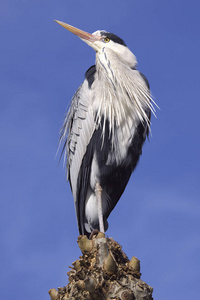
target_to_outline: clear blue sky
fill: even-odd
[[[69,185],[65,180],[64,170],[62,163],[58,166],[59,159],[56,155],[59,132],[69,101],[84,78],[84,73],[95,61],[95,52],[79,39],[54,22],[53,18],[66,22],[89,32],[104,29],[122,37],[138,59],[138,68],[149,80],[153,96],[161,109],[152,121],[152,135],[150,142],[146,142],[140,162],[130,181],[124,194],[117,206],[110,216],[108,234],[120,243],[130,259],[135,254],[141,261],[142,279],[154,287],[154,299],[199,299],[200,259],[200,212],[199,179],[200,175],[199,150],[200,145],[199,132],[200,40],[199,1],[162,1],[158,0],[96,1],[32,1],[2,0],[0,7],[0,144],[1,240],[0,254],[1,276],[1,299],[49,299],[48,289],[66,285],[68,266],[81,255],[76,242],[78,234],[73,201]]]

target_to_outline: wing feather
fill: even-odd
[[[93,110],[92,105],[92,93],[88,86],[87,80],[86,79],[79,88],[72,99],[69,111],[65,119],[63,127],[61,131],[61,141],[64,141],[64,148],[65,156],[67,156],[67,161],[66,165],[67,173],[67,178],[69,179],[75,203],[76,211],[78,217],[78,209],[79,203],[76,204],[77,198],[77,191],[78,177],[82,162],[87,149],[87,147],[91,139],[95,129],[95,123]]]

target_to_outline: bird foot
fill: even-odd
[[[96,229],[92,231],[89,237],[89,241],[90,240],[94,237],[92,236],[96,236],[99,232],[99,231],[100,230]]]

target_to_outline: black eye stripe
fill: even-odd
[[[112,33],[106,32],[101,32],[101,35],[106,37],[113,41],[113,42],[126,46],[125,42],[119,37],[116,35]]]

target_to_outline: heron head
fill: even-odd
[[[110,33],[104,30],[98,30],[91,34],[63,22],[55,20],[57,23],[65,28],[69,31],[76,35],[82,40],[90,46],[96,51],[97,55],[101,53],[106,48],[112,51],[123,61],[128,65],[133,68],[137,66],[137,61],[135,56],[129,49],[121,38],[112,33]]]

